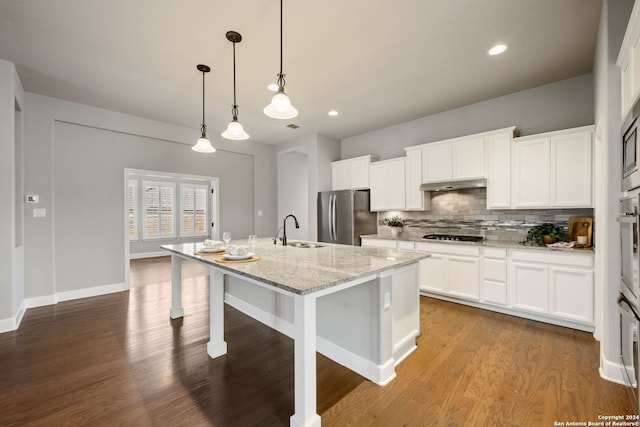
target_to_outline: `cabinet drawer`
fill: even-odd
[[[492,259],[487,259],[485,258],[483,262],[484,274],[483,273],[484,279],[503,283],[507,281],[507,264],[506,260]]]
[[[409,241],[398,241],[398,249],[410,250],[414,250],[414,243]]]
[[[364,239],[363,237],[362,242],[362,246],[374,247],[385,248],[396,249],[397,247],[397,241],[393,240],[375,239]]]
[[[559,264],[569,266],[584,267],[593,268],[593,253],[584,253],[580,254],[557,251],[533,250],[512,250],[511,255],[512,260],[517,261],[522,261],[549,264]]]
[[[472,245],[449,243],[428,243],[418,242],[414,244],[417,251],[441,253],[445,254],[473,256],[480,256],[480,248]]]
[[[492,281],[484,280],[482,286],[482,297],[483,301],[490,303],[503,305],[507,305],[507,285],[504,283],[500,283]]]
[[[491,258],[506,259],[507,257],[507,250],[502,248],[489,248],[485,247],[484,249],[483,247],[483,254],[485,258]]]

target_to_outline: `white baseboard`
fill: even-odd
[[[601,351],[601,361],[599,371],[600,376],[604,379],[618,384],[625,385],[622,368],[622,364],[619,362],[613,362],[608,360],[603,356]]]
[[[56,302],[72,300],[108,294],[118,292],[127,291],[129,288],[126,283],[116,283],[118,284],[104,285],[90,288],[86,288],[70,291],[61,292],[55,294],[55,298]]]
[[[19,326],[23,318],[26,310],[24,301],[19,308],[15,316],[8,318],[4,319],[0,319],[0,333],[12,331],[18,329]]]
[[[391,381],[395,376],[394,366],[395,366],[393,358],[381,365],[376,364],[356,354],[351,352],[324,338],[317,336],[316,341],[317,351],[327,357],[359,374],[373,382],[380,385],[384,385]],[[225,293],[225,302],[231,306],[264,324],[293,339],[294,329],[294,325],[290,322],[284,320],[260,309],[232,295]]]
[[[129,259],[135,259],[152,258],[159,257],[170,256],[170,252],[162,250],[164,251],[153,252],[135,253],[130,253],[129,255]]]
[[[25,314],[27,309],[32,308],[56,304],[58,302],[103,295],[116,292],[126,291],[130,288],[124,283],[118,283],[71,291],[62,292],[51,295],[29,298],[25,299],[15,317],[0,319],[0,333],[17,330]]]
[[[30,308],[52,305],[56,303],[55,295],[46,295],[48,296],[43,296],[25,299],[25,305],[27,309]]]
[[[228,293],[225,293],[225,302],[232,307],[285,335],[293,339],[294,329],[294,325],[291,323],[262,310]]]
[[[379,385],[386,385],[396,376],[394,368],[394,359],[391,358],[383,364],[379,365],[373,362],[347,350],[317,335],[317,351],[329,358],[353,371]]]

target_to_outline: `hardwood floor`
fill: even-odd
[[[0,334],[0,426],[116,425],[133,426],[243,426],[288,425],[293,411],[293,341],[229,307],[225,308],[228,355],[213,360],[207,356],[208,326],[208,278],[206,268],[186,262],[183,267],[183,289],[184,319],[169,320],[171,265],[168,258],[131,261],[131,291],[61,303],[28,310],[18,331]],[[598,375],[598,344],[590,334],[422,297],[419,347],[396,369],[397,377],[385,387],[378,386],[318,354],[318,410],[324,426],[458,426],[553,426],[555,421],[598,421],[598,415],[630,414],[632,409],[624,387],[602,380]]]

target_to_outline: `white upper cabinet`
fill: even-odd
[[[551,205],[555,207],[593,207],[593,190],[592,130],[566,134],[551,138],[551,174],[550,178],[551,188]]]
[[[405,176],[406,174],[405,191],[406,210],[423,210],[429,206],[425,206],[425,193],[419,189],[422,183],[422,154],[420,148],[405,148],[406,153]]]
[[[436,182],[461,179],[474,178],[481,178],[485,176],[484,169],[484,158],[485,156],[484,137],[480,136],[472,136],[454,140],[444,141],[423,145],[422,152],[422,176],[423,182]]]
[[[453,172],[452,179],[480,178],[485,177],[485,150],[484,137],[475,137],[467,140],[459,141],[452,143],[452,148]]]
[[[370,174],[370,179],[369,179],[371,191],[370,200],[370,207],[371,211],[391,210],[405,210],[405,183],[406,179],[405,168],[405,158],[393,159],[371,163],[369,168]]]
[[[620,67],[621,77],[621,114],[623,122],[630,112],[633,106],[640,97],[640,5],[635,3],[628,23],[618,57],[616,64]]]
[[[486,161],[487,167],[487,209],[509,209],[511,206],[511,145],[513,129],[509,132],[490,135],[485,138]]]
[[[430,144],[422,149],[422,161],[423,169],[422,174],[423,182],[434,182],[452,179],[452,151],[451,144],[446,142],[439,142]]]
[[[370,155],[363,156],[332,162],[332,190],[358,189],[369,188],[369,166],[374,157]]]
[[[593,126],[577,128],[514,139],[512,147],[512,208],[562,208],[593,207]]]

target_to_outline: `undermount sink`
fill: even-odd
[[[292,242],[287,242],[287,246],[289,246],[299,248],[317,248],[322,247],[325,245],[316,244],[318,243],[306,242],[299,242],[296,241]]]

